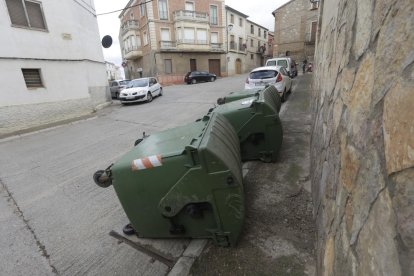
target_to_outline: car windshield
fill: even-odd
[[[268,61],[266,65],[269,66],[276,66],[276,61]]]
[[[286,60],[278,60],[277,63],[278,66],[282,66],[287,68],[288,67],[287,62]]]
[[[128,85],[129,81],[123,80],[125,81],[120,81],[120,85]]]
[[[252,79],[262,79],[275,78],[277,76],[278,72],[274,70],[263,70],[259,71],[251,72],[249,78]]]
[[[128,85],[127,88],[140,87],[144,87],[148,86],[148,79],[140,79],[136,80],[132,80]]]

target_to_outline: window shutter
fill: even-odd
[[[10,17],[12,24],[22,26],[29,26],[26,17],[23,4],[21,0],[6,0],[6,2]]]
[[[45,29],[46,29],[45,22],[44,24],[43,16],[40,4],[28,1],[25,1],[26,8],[30,23],[30,26],[34,28]]]

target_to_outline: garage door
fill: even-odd
[[[220,65],[220,59],[209,59],[209,72],[212,73],[216,74],[217,76],[221,76]]]

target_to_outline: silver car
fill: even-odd
[[[114,80],[113,82],[112,80],[110,87],[111,97],[114,99],[118,99],[119,95],[122,90],[126,88],[126,87],[130,81],[131,80]]]
[[[130,81],[126,88],[120,93],[119,99],[122,104],[137,102],[142,102],[144,101],[151,102],[154,96],[162,96],[163,90],[162,92],[162,87],[155,77],[149,77],[145,78],[135,79]]]

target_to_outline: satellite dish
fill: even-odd
[[[113,41],[111,36],[109,35],[105,35],[102,39],[102,46],[105,48],[109,48],[112,44]]]

